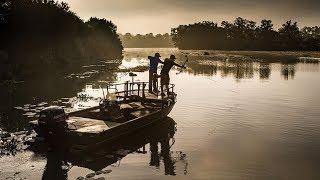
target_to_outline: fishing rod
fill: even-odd
[[[188,61],[189,60],[187,55],[185,55],[186,60],[185,61],[182,65],[184,68],[181,68],[180,71],[179,71],[175,74],[177,75],[181,73],[182,73],[183,69],[185,68]]]

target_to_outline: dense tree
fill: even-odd
[[[156,47],[160,48],[165,47],[174,47],[170,35],[167,33],[163,34],[159,34],[153,35],[155,34],[151,33],[144,35],[139,34],[135,35],[129,34],[131,33],[127,33],[123,35],[120,35],[120,37],[124,47],[131,48],[147,48]]]
[[[319,49],[320,45],[320,27],[316,26],[312,27],[306,27],[302,28],[301,33],[301,34],[303,41],[302,43],[303,49]]]
[[[278,49],[277,44],[278,38],[278,34],[275,30],[274,32],[272,21],[270,20],[263,19],[261,22],[261,25],[257,27],[255,31],[256,33],[256,40],[254,44],[257,48],[257,50],[276,50]]]
[[[188,26],[184,25],[182,25],[177,28],[172,29],[171,33],[172,39],[175,45],[176,46],[183,49],[191,49],[195,46],[195,49],[210,49],[210,47],[215,47],[213,48],[220,49],[219,44],[217,44],[218,41],[222,41],[224,40],[222,35],[223,33],[223,29],[217,26],[217,24],[213,22],[209,21],[204,21],[204,22],[192,24]],[[228,37],[225,39],[229,39],[232,37]],[[215,42],[214,38],[218,38]],[[198,34],[202,34],[199,37]]]
[[[239,17],[232,23],[223,20],[220,26],[213,22],[206,21],[187,25],[181,25],[171,30],[172,39],[176,47],[183,49],[205,49],[228,50],[314,50],[320,50],[320,46],[319,27],[305,27],[300,32],[297,22],[287,21],[277,32],[273,28],[272,20],[262,20],[260,26],[257,26],[256,22]]]
[[[93,57],[102,57],[117,58],[117,57],[113,55],[122,54],[122,48],[123,50],[122,44],[120,40],[120,38],[117,33],[117,27],[110,21],[105,20],[107,19],[90,18],[85,24],[89,27],[87,47],[91,47],[92,50],[90,56]]]
[[[297,22],[292,22],[291,20],[289,21],[288,21],[284,24],[282,26],[279,30],[279,34],[280,40],[279,38],[281,45],[281,49],[290,50],[295,50],[300,49],[301,41],[302,40],[298,25],[297,26]]]
[[[123,48],[117,32],[117,27],[110,21],[104,19],[92,18],[87,22],[83,22],[74,12],[70,11],[69,7],[67,3],[50,0],[5,0],[0,7],[1,42],[0,51],[5,52],[8,56],[9,65],[5,68],[0,68],[3,71],[11,71],[12,74],[28,74],[36,72],[40,66],[45,70],[53,65],[63,65],[63,67],[72,66],[76,66],[80,58],[101,58],[110,59],[121,58]],[[55,68],[54,71],[59,71],[59,68]]]
[[[7,41],[7,37],[5,36],[5,32],[7,32],[7,28],[8,20],[9,8],[10,4],[9,1],[3,0],[0,4],[0,40],[1,38],[0,46],[0,50],[4,48]]]

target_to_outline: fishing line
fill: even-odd
[[[217,86],[221,87],[222,88],[224,87],[220,84],[217,84],[219,83],[218,81],[214,80],[209,77],[205,76],[203,76],[204,78],[214,82],[217,83],[216,85]],[[186,64],[189,60],[187,54],[186,57],[185,55],[186,59],[184,63],[183,62],[183,66],[187,67],[186,66]],[[183,70],[185,69],[181,68],[180,71],[179,71],[175,74],[178,75],[183,72]],[[234,93],[239,93],[237,91],[233,90],[228,90],[226,91],[230,91]],[[210,76],[212,77],[214,76]]]

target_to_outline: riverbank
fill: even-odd
[[[187,52],[186,54],[192,58],[198,59],[207,59],[209,58],[219,60],[233,60],[237,61],[246,60],[258,62],[265,62],[269,63],[278,62],[297,62],[301,61],[312,62],[319,62],[320,60],[320,52],[318,51],[231,51],[211,50],[181,50],[181,52]]]
[[[117,32],[117,26],[110,21],[103,18],[92,17],[88,20],[84,21],[77,16],[70,8],[67,3],[55,1],[38,1],[26,0],[22,3],[14,1],[6,0],[3,9],[6,13],[6,16],[2,17],[0,25],[1,27],[0,66],[0,80],[23,80],[26,78],[33,78],[39,76],[45,76],[48,74],[54,74],[58,76],[66,71],[71,71],[76,68],[85,64],[94,63],[98,60],[104,61],[117,59],[121,61],[123,48],[122,43]]]

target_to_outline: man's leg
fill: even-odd
[[[161,96],[164,96],[163,88],[164,84],[164,78],[162,74],[161,76],[161,81],[160,79],[161,89]]]
[[[158,79],[155,74],[154,76],[153,74],[153,90],[154,92],[158,92],[157,83],[158,83]]]
[[[171,94],[170,93],[169,90],[170,78],[168,74],[167,84],[166,85],[167,95]]]
[[[151,94],[152,90],[153,76],[153,72],[150,72],[149,70],[149,91]]]
[[[164,94],[163,89],[163,86],[165,85],[161,84],[161,96],[165,95]]]
[[[164,85],[166,86],[166,90],[168,96],[169,94],[169,85],[168,84]]]

